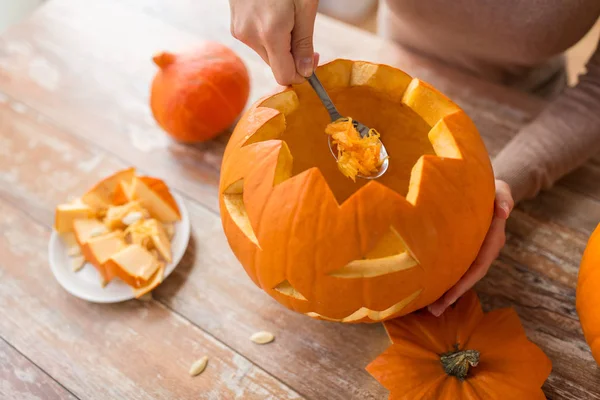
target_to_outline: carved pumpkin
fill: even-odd
[[[470,290],[439,318],[425,312],[416,313],[383,323],[392,342],[391,346],[367,367],[368,372],[390,391],[390,399],[422,400],[429,399],[469,400],[546,399],[541,387],[551,372],[551,361],[536,345],[528,340],[518,317],[514,309],[501,309],[484,314],[475,292]]]
[[[245,107],[249,94],[249,76],[243,61],[229,48],[221,44],[213,42],[206,42],[197,49],[180,55],[164,52],[154,56],[154,62],[159,68],[152,83],[150,103],[153,114],[159,125],[176,140],[183,142],[201,142],[211,139],[232,125]]]
[[[585,338],[590,347],[595,360],[600,365],[600,314],[598,310],[600,306],[600,226],[599,224],[589,240],[582,259],[579,271],[576,298],[576,307]]]
[[[341,174],[328,147],[325,129],[330,121],[327,112],[307,83],[285,89],[281,92],[261,99],[248,110],[237,125],[224,154],[220,184],[220,207],[223,226],[231,248],[253,281],[279,302],[292,309],[312,317],[345,322],[374,322],[407,313],[433,302],[462,276],[476,256],[491,222],[494,199],[494,180],[488,154],[474,124],[460,108],[429,85],[389,66],[338,60],[317,68],[316,72],[342,114],[356,119],[379,132],[390,155],[390,167],[386,174],[377,180],[357,179],[356,183]]]

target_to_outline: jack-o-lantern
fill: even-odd
[[[261,99],[248,110],[237,125],[224,154],[220,184],[220,207],[223,226],[231,248],[253,281],[279,302],[292,309],[312,317],[343,322],[374,322],[409,313],[434,301],[459,280],[475,258],[491,222],[494,198],[494,180],[489,156],[474,124],[458,106],[429,85],[389,66],[338,59],[318,68],[316,72],[341,114],[352,117],[379,132],[390,156],[389,170],[377,180],[357,179],[356,183],[341,174],[330,152],[325,130],[330,117],[307,82]]]

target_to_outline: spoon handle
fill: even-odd
[[[308,78],[307,78],[311,86],[315,91],[321,101],[326,108],[333,123],[335,121],[342,118],[340,114],[337,110],[329,96],[319,80],[314,73]]]

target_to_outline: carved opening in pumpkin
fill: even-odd
[[[299,292],[292,286],[288,280],[285,280],[278,285],[273,289],[284,295],[296,298],[297,299],[306,301],[307,299]]]
[[[248,239],[258,246],[258,241],[250,222],[243,199],[243,179],[240,179],[228,187],[223,194],[223,200],[226,208],[233,221],[240,229]]]
[[[366,254],[364,259],[352,261],[342,268],[332,273],[331,276],[342,278],[369,278],[392,273],[412,268],[418,265],[417,261],[410,251],[397,231],[392,226],[390,229],[375,246],[373,249]]]
[[[339,319],[328,318],[315,312],[309,312],[305,315],[315,318],[338,322],[355,322],[367,318],[373,321],[380,321],[389,317],[399,312],[418,297],[423,289],[419,289],[397,303],[384,310],[380,311],[372,310],[366,307],[362,307],[346,317]]]
[[[441,125],[443,117],[457,110],[456,106],[442,97],[427,85],[399,71],[386,67],[369,64],[346,65],[333,63],[316,72],[342,115],[351,117],[378,131],[390,157],[390,169],[377,181],[403,196],[407,195],[414,166],[423,155],[434,155],[460,159],[460,152],[450,132]],[[265,140],[278,139],[286,141],[293,159],[291,177],[315,167],[321,171],[337,200],[340,204],[369,181],[360,178],[355,182],[343,176],[338,169],[336,161],[330,152],[325,127],[331,122],[327,112],[307,82],[266,99],[260,106],[276,109],[284,116],[283,121],[273,119],[268,122],[272,127],[261,129],[247,138],[245,145]],[[418,185],[418,180],[413,178],[413,182]]]

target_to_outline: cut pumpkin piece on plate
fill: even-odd
[[[112,254],[106,263],[106,268],[109,274],[118,277],[129,285],[135,288],[139,288],[145,285],[159,268],[161,263],[145,248],[136,244],[131,244],[121,249],[119,252]]]
[[[104,283],[108,283],[115,275],[107,268],[106,264],[109,259],[127,246],[124,239],[124,235],[123,231],[118,230],[105,234],[90,238],[82,245],[82,253],[89,262],[96,267],[103,279]]]
[[[88,218],[84,219],[78,219],[73,222],[73,226],[74,236],[78,244],[82,246],[91,238],[105,234],[109,232],[106,226],[100,221],[96,219],[92,218]]]
[[[164,274],[165,268],[164,263],[160,263],[157,270],[147,283],[138,288],[133,288],[134,296],[138,299],[145,295],[153,290],[161,284],[164,278]]]
[[[128,241],[134,244],[138,244],[150,250],[155,249],[165,261],[170,262],[172,261],[172,256],[170,240],[166,231],[163,225],[155,219],[139,220],[127,228],[125,232]]]
[[[82,196],[81,200],[86,204],[97,209],[103,209],[112,205],[114,197],[118,187],[122,181],[127,182],[131,182],[135,175],[135,170],[133,167],[117,172],[100,181]]]
[[[172,255],[170,241],[168,236],[162,224],[155,220],[149,220],[145,222],[152,228],[153,233],[151,237],[153,245],[158,251],[162,258],[167,262],[172,262]]]
[[[104,220],[104,224],[111,230],[118,229],[122,229],[134,222],[134,218],[137,220],[149,217],[149,213],[141,205],[139,201],[131,201],[122,205],[116,206],[110,206],[107,210]]]
[[[55,211],[55,222],[54,227],[57,232],[61,234],[67,233],[73,231],[73,224],[76,219],[89,218],[93,218],[95,214],[94,210],[88,205],[81,203],[71,203],[65,204],[58,205]]]
[[[177,216],[181,217],[179,209],[177,204],[174,198],[171,193],[169,188],[163,180],[153,177],[143,176],[139,178],[154,192],[160,197],[174,210],[176,210]]]
[[[148,210],[152,216],[162,222],[173,222],[181,220],[180,212],[176,204],[171,204],[169,200],[165,200],[164,196],[156,192],[146,183],[141,178],[134,177],[131,190],[132,198],[134,200],[138,200],[144,208]]]
[[[115,190],[112,200],[112,205],[122,205],[132,200],[131,193],[131,181],[127,181],[123,180],[124,181],[120,181]]]

